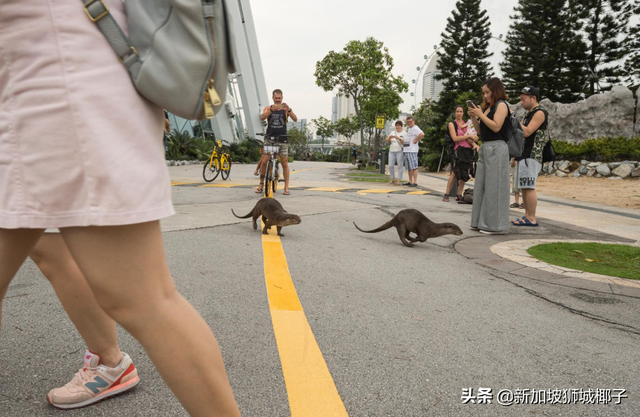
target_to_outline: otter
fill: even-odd
[[[424,242],[429,238],[437,237],[449,234],[458,235],[464,234],[457,225],[450,223],[434,223],[418,210],[412,209],[406,209],[399,212],[388,222],[376,229],[368,231],[360,229],[354,222],[354,226],[363,233],[377,233],[388,229],[392,227],[396,227],[401,241],[406,247],[413,247],[413,242]],[[411,238],[410,233],[416,233],[417,237]]]
[[[281,232],[282,227],[301,223],[301,218],[297,215],[288,213],[278,201],[272,198],[263,198],[258,201],[253,209],[246,216],[239,216],[231,209],[232,213],[238,218],[247,218],[252,217],[254,230],[257,230],[257,218],[261,216],[264,223],[262,234],[268,234],[267,230],[273,226],[277,226],[277,232],[278,236],[284,236]]]

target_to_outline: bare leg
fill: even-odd
[[[518,192],[516,192],[515,195],[515,203],[518,204],[519,204],[520,197],[520,193]],[[524,197],[523,195],[523,199],[524,201]]]
[[[57,296],[66,312],[85,342],[90,351],[99,355],[103,364],[109,367],[114,367],[119,364],[123,356],[118,345],[115,323],[100,307],[80,270],[68,250],[60,234],[49,234],[45,232],[29,255],[36,264],[45,277],[49,280],[55,291]]]
[[[456,177],[454,172],[451,172],[448,180],[447,183],[445,194],[445,196],[449,196],[452,190],[453,186],[455,182]]]
[[[458,191],[457,196],[462,196],[464,191],[465,181],[461,180],[459,180],[458,183]]]
[[[523,202],[525,206],[525,215],[530,222],[536,223],[536,218],[535,218],[537,206],[537,193],[535,189],[522,189]]]
[[[209,327],[190,304],[177,292],[166,263],[159,221],[145,223],[125,226],[69,228],[62,229],[62,235],[71,253],[87,280],[101,307],[137,339],[145,349],[165,381],[191,416],[240,416],[228,381],[217,342]]]
[[[281,157],[281,163],[283,171],[284,181],[285,181],[284,192],[287,193],[289,192],[289,182],[290,170],[288,164],[288,158],[286,157]]]
[[[1,329],[1,321],[2,301],[8,289],[9,284],[40,237],[44,230],[42,229],[0,229],[0,331]]]

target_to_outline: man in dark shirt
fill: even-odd
[[[266,135],[269,137],[276,137],[287,134],[287,121],[289,117],[296,123],[297,117],[292,110],[287,104],[282,102],[283,98],[283,94],[281,90],[277,89],[273,91],[272,97],[274,104],[265,108],[261,116],[261,120],[267,119],[268,124]],[[290,195],[289,186],[288,148],[288,144],[279,143],[275,140],[270,140],[265,138],[265,144],[280,145],[279,156],[282,165],[285,184],[283,195]],[[264,180],[266,172],[266,168],[269,155],[263,154],[261,158],[260,179],[260,184],[255,193],[262,193],[264,186]]]
[[[525,138],[525,146],[521,157],[516,158],[516,165],[514,175],[514,181],[522,193],[523,202],[525,207],[525,216],[512,222],[513,226],[526,226],[537,227],[538,224],[535,217],[537,205],[537,194],[535,188],[538,175],[542,167],[542,151],[544,147],[548,120],[548,113],[539,103],[539,90],[533,86],[527,86],[521,91],[520,101],[524,109],[528,111],[521,125]]]

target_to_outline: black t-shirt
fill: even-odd
[[[281,135],[286,135],[287,131],[287,118],[288,116],[286,110],[282,109],[273,111],[268,117],[268,125],[266,135],[272,137],[277,137]]]
[[[531,158],[531,154],[533,149],[537,133],[540,131],[546,131],[547,129],[548,115],[545,109],[541,108],[538,106],[528,113],[523,121],[523,126],[528,126],[531,121],[533,117],[538,111],[542,111],[544,113],[545,119],[541,126],[529,136],[525,138],[525,143],[523,152],[521,157],[515,159],[519,161],[524,159]]]
[[[508,112],[500,131],[496,132],[492,130],[480,119],[480,126],[481,138],[482,142],[486,142],[498,140],[502,140],[505,141],[505,133],[507,126],[507,119],[509,116]],[[504,103],[508,106],[505,102],[502,100],[492,106],[486,117],[491,120],[495,121],[494,117],[499,103]]]

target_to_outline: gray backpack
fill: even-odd
[[[511,112],[507,102],[508,115],[504,123],[507,125],[504,131],[505,140],[508,146],[510,158],[518,158],[523,154],[525,142],[524,139],[524,133],[519,121],[514,113]]]
[[[125,4],[127,15],[129,34],[127,38],[102,0],[82,0],[87,15],[97,25],[129,72],[133,83],[138,92],[153,103],[178,116],[191,120],[212,119],[225,100],[229,73],[235,72],[233,42],[230,22],[223,0],[128,0]]]

